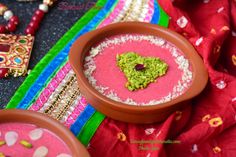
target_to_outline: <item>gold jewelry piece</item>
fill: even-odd
[[[27,69],[29,62],[32,49],[34,40],[34,37],[29,35],[25,36],[20,35],[20,36],[8,34],[0,34],[0,67],[3,68],[8,68],[9,70],[9,74],[13,75],[15,77],[19,76],[23,76],[27,74]]]

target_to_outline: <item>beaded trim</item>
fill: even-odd
[[[62,123],[65,123],[70,115],[73,113],[77,106],[79,101],[80,101],[81,97],[82,97],[80,93],[79,93],[74,100],[74,102],[70,105],[72,106],[68,106],[70,107],[66,110],[65,111],[64,115],[61,117],[59,121]]]
[[[71,69],[69,63],[67,63],[57,74],[48,85],[40,95],[38,99],[36,101],[30,108],[29,110],[37,111],[41,109],[44,104],[46,103],[50,96],[50,94],[52,94],[58,87],[60,83],[65,77],[67,73],[68,75],[69,70]]]
[[[65,98],[69,101],[67,101],[63,102],[65,103],[65,106],[60,106],[57,110],[59,111],[56,111],[56,115],[55,116],[57,120],[61,120],[61,119],[66,113],[66,112],[73,103],[78,95],[80,94],[79,88],[78,87],[76,83],[77,88],[74,89],[73,94]]]
[[[84,73],[91,85],[99,92],[105,96],[113,100],[131,105],[139,105],[143,106],[152,105],[162,104],[163,103],[168,102],[178,97],[184,93],[189,87],[191,82],[192,82],[193,75],[190,69],[190,64],[188,60],[189,59],[186,59],[184,55],[180,54],[177,49],[173,45],[166,42],[161,38],[155,36],[139,35],[124,35],[122,36],[116,37],[112,39],[106,40],[102,42],[97,46],[91,49],[90,53],[91,54],[86,57],[85,58],[85,62],[84,66],[85,70]],[[174,86],[173,90],[166,96],[158,100],[151,100],[150,102],[146,103],[139,103],[135,101],[130,98],[128,98],[125,100],[121,100],[121,99],[116,92],[108,87],[100,86],[97,85],[97,80],[93,77],[93,73],[96,69],[96,65],[94,59],[97,55],[101,54],[103,50],[104,49],[112,45],[116,45],[121,44],[126,42],[129,41],[147,41],[157,46],[161,46],[162,48],[170,50],[170,52],[175,61],[178,66],[178,70],[179,69],[183,72],[182,77],[178,82],[178,84]]]
[[[129,8],[122,19],[121,18],[121,22],[125,21],[129,21],[127,20],[132,19],[131,15],[132,16],[131,14],[135,7],[135,6],[139,7],[139,4],[138,6],[137,2],[141,2],[137,0],[135,1],[131,1],[130,7]]]
[[[68,82],[66,82],[64,86],[63,86],[61,90],[60,89],[56,89],[56,92],[52,94],[56,96],[54,97],[52,97],[52,101],[49,100],[49,106],[48,106],[44,109],[44,113],[49,114],[51,114],[54,109],[59,106],[59,102],[63,100],[63,96],[66,96],[67,94],[68,89],[69,91],[70,86],[74,84],[76,80],[74,75],[70,73],[73,76],[69,76],[69,78]]]
[[[113,21],[114,22],[120,22],[124,17],[127,12],[130,8],[132,1],[133,0],[126,0],[124,6],[122,11],[121,9],[121,11],[118,15]]]
[[[86,99],[83,97],[77,102],[77,105],[71,114],[68,114],[68,116],[64,123],[65,126],[69,127],[75,122],[78,117],[84,110],[87,105]]]
[[[52,117],[58,120],[62,120],[61,119],[65,114],[69,107],[73,105],[76,99],[76,96],[80,94],[80,92],[76,81],[75,80],[72,76],[73,80],[71,83],[72,88],[68,88],[65,90],[65,95],[63,92],[64,92],[63,90],[57,96],[61,98],[60,100],[57,99],[55,103],[52,104],[58,104],[55,106],[53,106],[54,108],[50,114],[51,116]],[[70,84],[66,84],[69,86],[70,86]],[[61,93],[63,94],[61,95],[60,95]],[[70,83],[69,81],[68,83]],[[64,89],[66,88],[62,88]]]
[[[56,101],[57,97],[61,91],[60,97],[62,94],[62,92],[61,92],[63,88],[66,88],[64,87],[68,88],[68,84],[66,87],[66,85],[69,81],[69,80],[73,74],[74,73],[69,72],[63,80],[58,86],[55,90],[50,96],[44,104],[40,109],[38,112],[44,113],[44,112],[52,103]]]

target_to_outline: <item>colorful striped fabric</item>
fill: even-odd
[[[105,117],[104,115],[98,112],[90,105],[86,101],[84,97],[80,94],[75,75],[68,62],[68,55],[71,45],[83,34],[97,28],[105,26],[111,23],[126,21],[135,21],[148,22],[166,27],[168,26],[169,19],[167,14],[163,11],[156,0],[99,0],[94,7],[87,12],[56,44],[36,66],[32,71],[25,81],[17,91],[7,106],[7,109],[13,108],[26,109],[44,113],[58,120],[71,129],[71,130],[84,145],[88,145],[90,140]]]

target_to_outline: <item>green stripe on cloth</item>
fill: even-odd
[[[164,11],[159,4],[158,2],[158,4],[160,11],[160,19],[158,24],[159,26],[168,27],[169,23],[169,17]]]
[[[31,86],[34,81],[35,83],[35,81],[44,69],[52,60],[66,45],[76,34],[78,32],[87,24],[91,21],[94,16],[100,11],[98,8],[101,8],[106,4],[107,0],[100,0],[96,3],[96,7],[94,7],[87,12],[83,17],[78,20],[74,26],[61,38],[45,56],[35,67],[31,72],[24,82],[16,92],[6,107],[7,109],[16,108],[18,104],[23,98],[26,93]],[[55,72],[54,75],[56,74]]]
[[[103,114],[99,112],[95,112],[88,122],[85,125],[82,129],[82,130],[78,136],[77,137],[80,141],[80,142],[86,146],[88,145],[91,139],[95,133],[98,128],[105,118],[105,114],[104,116]]]

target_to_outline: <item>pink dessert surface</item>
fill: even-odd
[[[40,138],[36,140],[32,140],[32,137],[30,136],[30,132],[36,129],[41,129],[34,125],[22,123],[1,123],[0,126],[0,141],[6,141],[6,134],[10,132],[16,132],[18,136],[16,142],[12,146],[8,146],[8,144],[7,143],[1,146],[0,147],[0,153],[2,153],[6,156],[13,157],[32,157],[36,150],[38,148],[42,146],[46,147],[48,150],[47,157],[56,157],[62,154],[71,154],[69,149],[65,143],[56,135],[50,131],[46,129],[42,129],[43,133]],[[32,148],[29,148],[25,147],[21,144],[20,143],[23,139],[24,140],[32,144]]]
[[[92,75],[96,81],[96,86],[109,87],[109,90],[106,90],[105,95],[109,93],[110,91],[114,91],[122,101],[124,101],[129,98],[133,100],[139,104],[147,103],[153,100],[160,100],[164,97],[168,95],[178,83],[181,79],[183,75],[183,71],[177,67],[179,67],[169,49],[162,46],[158,46],[146,40],[136,41],[130,40],[119,44],[112,44],[102,49],[102,52],[94,57],[94,61],[96,68]],[[126,52],[134,52],[144,57],[155,57],[159,58],[163,61],[168,64],[168,68],[167,72],[164,76],[157,78],[156,83],[150,83],[147,88],[134,91],[129,91],[125,86],[127,79],[124,74],[117,65],[116,54],[128,53]],[[177,48],[176,49],[178,54],[184,56],[184,53]],[[185,91],[190,87],[191,82],[189,82],[183,90]],[[120,36],[114,36],[105,40],[110,40],[116,38],[120,38]],[[166,41],[165,40],[165,45],[171,45],[172,47],[176,47],[174,45]],[[189,68],[191,72],[191,64]]]

